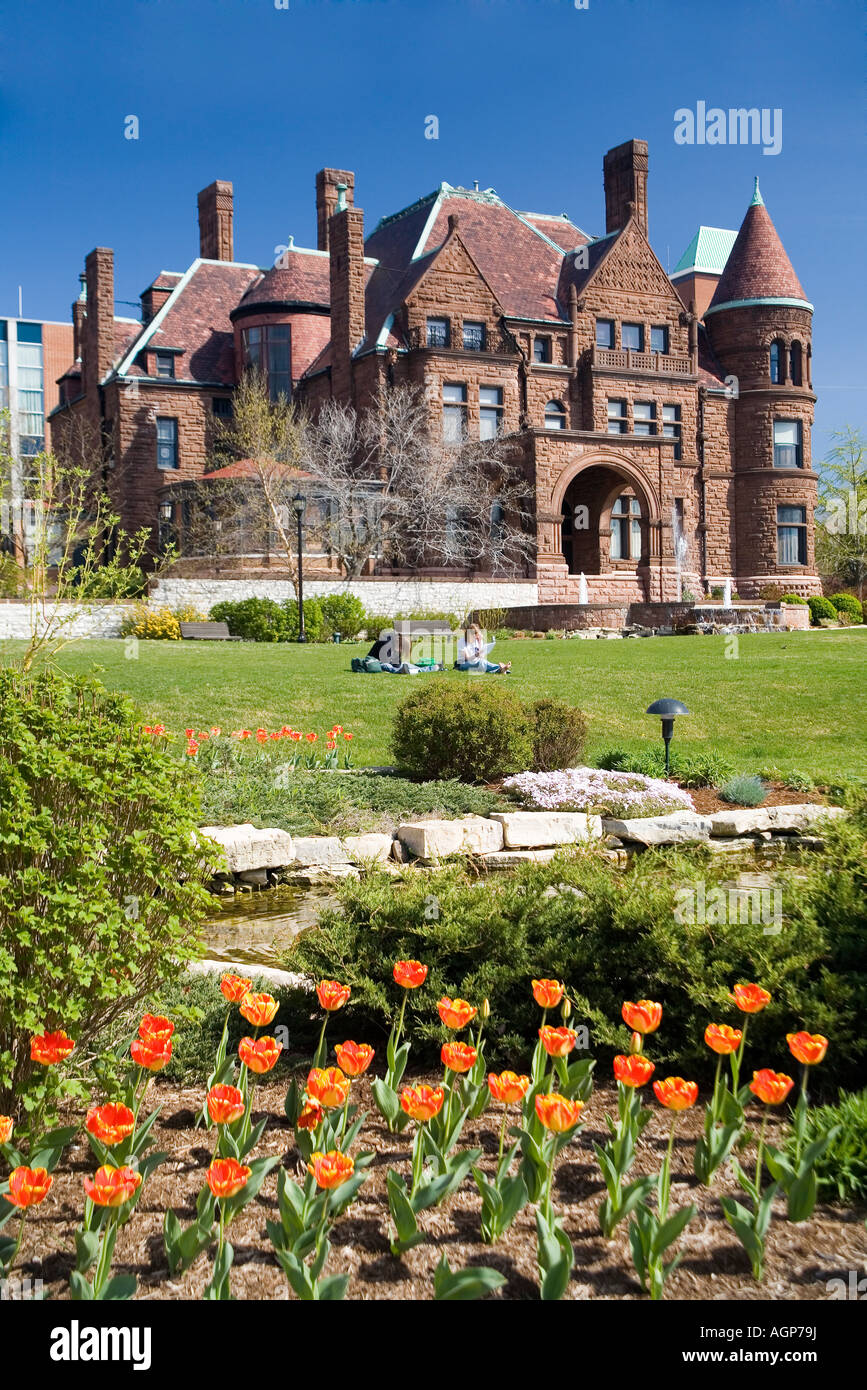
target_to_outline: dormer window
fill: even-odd
[[[426,343],[428,348],[449,348],[449,320],[445,318],[428,317],[426,323]]]
[[[485,347],[485,324],[480,322],[463,321],[463,346],[465,351],[483,351]]]
[[[543,337],[535,336],[533,344],[533,358],[536,363],[550,363],[552,359],[551,350],[551,339],[548,337]]]
[[[170,379],[175,377],[175,357],[173,353],[156,352],[155,356],[156,360],[156,377],[164,379]]]

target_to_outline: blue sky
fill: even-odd
[[[323,164],[353,169],[367,227],[445,181],[492,188],[519,210],[566,212],[588,232],[604,233],[601,163],[606,149],[633,136],[650,143],[649,212],[651,241],[663,264],[674,265],[699,224],[739,227],[758,172],[765,201],[815,310],[814,379],[819,396],[814,454],[821,456],[835,427],[867,424],[863,262],[865,246],[863,24],[860,0],[702,0],[591,0],[584,11],[571,0],[289,0],[285,10],[266,0],[21,0],[0,19],[0,315],[17,313],[19,283],[26,316],[67,319],[86,252],[97,243],[115,248],[117,301],[135,301],[160,268],[183,270],[197,252],[196,192],[218,176],[235,185],[235,256],[265,264],[291,232],[297,244],[315,245],[314,173]],[[674,110],[700,101],[710,106],[782,108],[783,140],[779,155],[763,155],[760,146],[685,146],[674,143]],[[139,117],[140,139],[124,139],[126,116]],[[425,139],[425,116],[439,117],[439,139]],[[117,313],[135,315],[134,307],[117,302]]]

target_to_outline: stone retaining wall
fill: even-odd
[[[81,606],[70,604],[60,604],[57,610],[63,621],[62,631],[64,636],[79,638],[115,638],[120,636],[122,620],[130,610],[130,605],[116,604]],[[13,602],[0,602],[0,639],[27,639],[31,636],[32,610],[28,604]]]
[[[388,617],[398,612],[448,612],[463,615],[474,608],[507,608],[535,604],[538,592],[536,581],[503,580],[467,581],[371,578],[354,581],[350,586],[343,580],[304,580],[305,597],[321,597],[349,592],[361,600],[367,612]],[[206,614],[219,601],[238,601],[252,597],[267,597],[279,602],[293,598],[296,593],[290,581],[277,579],[204,579],[161,577],[154,582],[150,595],[151,604],[176,608],[190,603]]]

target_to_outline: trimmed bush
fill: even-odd
[[[790,605],[807,606],[807,600],[798,594],[788,593],[782,595],[779,601],[783,604]]]
[[[330,629],[326,634],[326,626],[323,616],[321,601],[317,598],[310,598],[303,601],[305,628],[305,635],[308,642],[315,643],[330,639]],[[300,629],[297,600],[293,598],[285,601],[283,605],[285,626],[285,636],[280,640],[297,641]]]
[[[152,607],[146,603],[136,605],[132,612],[124,617],[121,626],[121,636],[133,635],[140,640],[180,640],[180,622],[204,621],[206,616],[189,604],[174,611],[164,607]]]
[[[727,781],[720,787],[719,792],[721,799],[730,803],[750,807],[760,806],[765,800],[767,795],[767,789],[759,776],[744,774],[738,774]]]
[[[578,709],[563,701],[551,699],[540,699],[532,704],[533,736],[533,751],[532,766],[535,771],[550,771],[575,767],[582,761],[587,729],[587,717]]]
[[[829,601],[838,615],[845,615],[853,624],[859,624],[863,622],[863,607],[857,597],[849,593],[840,593],[829,596]]]
[[[90,680],[71,681],[52,673],[25,680],[8,669],[0,671],[0,1112],[33,1111],[52,1089],[55,1097],[76,1084],[63,1078],[80,1073],[98,1033],[146,998],[197,951],[197,926],[211,901],[201,886],[200,853],[192,838],[199,819],[194,784],[161,742],[140,733],[132,704]],[[34,1032],[65,1029],[77,1042],[74,1068],[47,1072],[30,1062],[29,1039]]]
[[[317,600],[322,615],[324,635],[327,641],[334,632],[339,632],[345,640],[354,640],[365,627],[367,620],[363,604],[357,596],[349,592],[341,594],[330,594]],[[307,616],[305,608],[305,626]]]
[[[398,763],[412,774],[425,779],[457,778],[472,783],[491,781],[530,766],[533,754],[533,721],[531,712],[520,700],[490,678],[468,678],[467,683],[430,683],[410,693],[397,709],[392,732],[392,750]]]
[[[822,619],[834,620],[837,616],[837,611],[829,600],[822,596],[809,597],[808,604],[810,611],[812,625],[819,626]]]
[[[244,600],[219,602],[211,608],[209,617],[213,621],[226,621],[231,634],[252,641],[267,641],[274,642],[287,640],[287,614],[284,606],[269,598],[252,597]]]

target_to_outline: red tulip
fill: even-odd
[[[445,1067],[449,1070],[456,1073],[463,1073],[472,1069],[476,1062],[478,1053],[474,1047],[460,1042],[456,1042],[443,1045],[441,1051],[441,1059]]]
[[[0,1144],[8,1143],[12,1134],[14,1126],[12,1118],[4,1115],[0,1115]]]
[[[152,1072],[159,1072],[167,1065],[172,1055],[172,1045],[171,1040],[152,1042],[144,1038],[135,1038],[132,1043],[130,1050],[134,1062],[139,1066]]]
[[[800,1032],[787,1035],[787,1041],[790,1051],[796,1060],[805,1065],[816,1065],[824,1059],[829,1044],[828,1039],[821,1035],[812,1035],[807,1032]]]
[[[535,1099],[535,1108],[537,1116],[544,1127],[556,1133],[563,1133],[573,1128],[578,1122],[584,1102],[570,1100],[559,1093],[538,1094]]]
[[[545,1009],[555,1008],[560,1002],[564,994],[564,985],[558,980],[544,978],[532,980],[532,990],[535,1000],[539,1006]]]
[[[298,1117],[297,1124],[298,1128],[311,1131],[317,1127],[324,1117],[324,1111],[321,1105],[315,1101],[306,1101],[303,1106]]]
[[[729,997],[741,1011],[750,1014],[757,1013],[764,1009],[771,999],[771,995],[756,984],[737,984]]]
[[[31,1041],[31,1060],[45,1066],[54,1065],[66,1059],[74,1051],[75,1043],[63,1030],[55,1032],[32,1036]]]
[[[475,1016],[477,1012],[476,1008],[464,1000],[457,998],[453,1000],[443,996],[437,1006],[439,1015],[445,1026],[453,1030],[458,1031],[466,1027]]]
[[[271,1023],[279,1008],[278,1002],[268,993],[247,993],[240,1004],[240,1013],[253,1027],[263,1027]]]
[[[120,1143],[131,1135],[135,1126],[135,1114],[129,1107],[121,1103],[109,1103],[89,1111],[86,1118],[85,1129],[104,1145],[110,1147]]]
[[[175,1025],[163,1016],[157,1016],[148,1013],[143,1016],[139,1026],[139,1038],[153,1045],[166,1043],[175,1031]]]
[[[576,1032],[565,1027],[552,1027],[547,1025],[538,1030],[540,1039],[545,1050],[551,1057],[566,1057],[570,1051],[574,1048],[576,1040]]]
[[[634,1003],[625,1001],[622,1007],[622,1018],[629,1028],[643,1035],[657,1030],[660,1024],[663,1010],[662,1005],[650,1000],[641,1000]]]
[[[336,1149],[325,1153],[318,1152],[313,1154],[311,1163],[307,1165],[308,1171],[312,1173],[318,1186],[324,1189],[333,1189],[339,1186],[351,1176],[354,1170],[354,1159]]]
[[[614,1058],[613,1068],[615,1077],[618,1082],[631,1087],[641,1087],[649,1080],[655,1069],[654,1064],[642,1054],[625,1056],[620,1054]]]
[[[779,1105],[785,1100],[794,1084],[793,1079],[785,1074],[775,1072],[771,1069],[764,1069],[753,1073],[753,1080],[750,1084],[750,1089],[760,1100],[769,1105]]]
[[[259,1075],[265,1074],[272,1069],[278,1060],[282,1045],[273,1037],[265,1036],[254,1040],[249,1037],[244,1037],[239,1041],[238,1054],[241,1061],[253,1073]]]
[[[374,1048],[366,1044],[360,1045],[351,1040],[336,1046],[335,1050],[339,1068],[343,1071],[346,1076],[355,1077],[362,1075],[368,1068],[374,1056]]]
[[[46,1196],[53,1182],[53,1177],[43,1168],[32,1169],[26,1166],[19,1166],[12,1170],[8,1179],[8,1192],[3,1195],[14,1206],[22,1210],[40,1204]]]
[[[82,1180],[87,1197],[98,1206],[115,1208],[124,1205],[135,1194],[142,1182],[141,1174],[128,1165],[117,1167],[110,1165],[102,1165],[96,1172],[93,1179],[86,1175]]]
[[[306,1090],[309,1096],[326,1109],[342,1107],[347,1101],[350,1090],[350,1081],[339,1067],[333,1067],[321,1069],[313,1067],[308,1075]]]
[[[512,1071],[505,1071],[500,1074],[490,1073],[487,1079],[490,1092],[495,1100],[507,1106],[521,1102],[530,1086],[530,1077],[526,1075],[518,1075]]]
[[[428,973],[428,967],[417,960],[399,960],[393,966],[393,976],[396,983],[407,990],[417,988],[424,983]]]
[[[442,1087],[433,1088],[426,1085],[421,1085],[414,1087],[404,1087],[400,1096],[400,1103],[403,1110],[413,1119],[420,1123],[424,1123],[437,1115],[442,1107],[445,1093]]]
[[[343,985],[333,980],[322,979],[316,987],[316,991],[321,1007],[329,1012],[338,1010],[345,1005],[351,994],[351,987]]]
[[[212,1086],[207,1095],[207,1105],[210,1117],[214,1124],[231,1124],[237,1121],[245,1112],[245,1101],[243,1093],[237,1088],[231,1085],[223,1084]]]
[[[229,1199],[244,1189],[253,1169],[233,1158],[213,1160],[207,1171],[207,1182],[214,1197],[218,1199]]]
[[[728,1055],[734,1053],[740,1045],[742,1038],[742,1031],[723,1024],[709,1024],[705,1031],[704,1038],[707,1045],[716,1053],[722,1055]]]
[[[220,985],[221,990],[228,1003],[240,1003],[251,990],[252,980],[235,974],[229,973],[222,977]]]
[[[688,1109],[695,1104],[698,1096],[698,1084],[694,1082],[688,1082],[679,1077],[669,1077],[663,1080],[658,1080],[653,1083],[653,1089],[659,1103],[667,1108],[677,1111]]]

